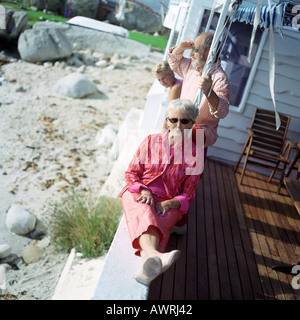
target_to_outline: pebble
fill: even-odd
[[[0,244],[0,259],[4,258],[10,255],[12,250],[11,246],[7,244]]]
[[[20,257],[22,257],[25,263],[29,264],[32,263],[36,262],[40,260],[42,256],[44,251],[40,248],[34,245],[32,245],[25,248],[20,255]]]

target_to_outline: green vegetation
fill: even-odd
[[[70,251],[73,247],[77,251],[82,253],[84,257],[96,257],[106,252],[109,248],[119,223],[122,212],[121,200],[119,199],[102,196],[96,200],[84,195],[83,192],[76,192],[73,190],[59,201],[49,205],[51,215],[49,223],[50,234],[54,244],[64,251]]]
[[[47,20],[57,22],[63,22],[67,21],[67,18],[61,17],[63,16],[57,15],[47,14],[41,11],[33,11],[28,8],[27,10],[23,9],[22,4],[23,6],[23,1],[12,1],[14,2],[6,1],[0,1],[1,5],[8,9],[16,11],[25,11],[28,15],[28,23],[31,25],[35,24],[36,22],[41,21]]]
[[[167,43],[168,39],[166,37],[160,36],[155,36],[138,32],[129,31],[129,38],[136,41],[147,45],[151,45],[153,47],[161,49],[163,51],[165,50]]]
[[[66,22],[67,20],[67,18],[62,17],[62,16],[46,14],[40,11],[35,11],[27,10],[28,18],[28,23],[32,25],[39,21],[47,20],[57,22]]]

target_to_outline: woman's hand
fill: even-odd
[[[154,205],[154,201],[151,193],[148,189],[142,189],[141,192],[141,196],[136,200],[138,201],[142,201],[140,202],[148,204],[152,206]]]
[[[155,207],[157,215],[161,215],[160,214],[163,216],[171,209],[173,208],[178,209],[180,206],[180,202],[179,200],[174,198],[174,199],[162,201],[162,202],[156,204],[156,207]]]

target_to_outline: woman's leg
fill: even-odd
[[[138,239],[139,243],[141,249],[140,253],[143,260],[144,261],[145,261],[151,256],[156,256],[161,257],[162,254],[158,251],[158,247],[160,239],[160,234],[156,227],[152,226],[149,226],[148,230],[140,236],[139,241]]]

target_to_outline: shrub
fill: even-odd
[[[63,250],[69,250],[73,248],[77,251],[82,253],[84,257],[95,257],[104,253],[110,246],[119,223],[122,212],[122,207],[120,199],[112,198],[103,196],[96,200],[79,193],[72,190],[58,202],[50,204],[51,215],[49,225],[51,237],[54,243]]]

